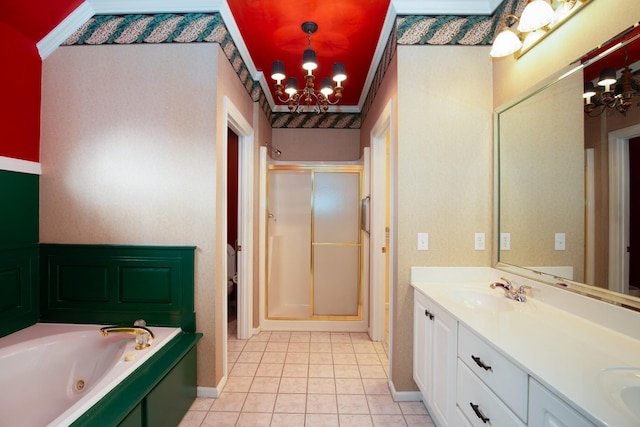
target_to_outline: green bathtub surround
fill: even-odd
[[[36,323],[39,317],[38,292],[38,246],[34,244],[29,246],[7,249],[0,249],[0,337],[5,336]]]
[[[0,337],[4,336],[36,323],[39,315],[38,298],[38,251],[39,225],[38,221],[39,205],[39,176],[16,172],[0,171]]]
[[[39,235],[39,175],[5,171],[0,171],[0,203],[2,207],[0,211],[0,248],[13,248],[33,245],[38,243]]]
[[[84,414],[70,426],[75,427],[117,426],[124,427],[174,427],[178,425],[196,397],[196,343],[203,334],[181,334],[173,339]]]
[[[40,244],[40,289],[41,321],[50,322],[90,323],[132,325],[136,319],[145,319],[148,325],[180,327],[184,332],[195,332],[194,289],[194,257],[195,247],[96,245]]]

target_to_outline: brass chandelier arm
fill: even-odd
[[[308,36],[308,45],[303,54],[302,68],[307,71],[305,77],[305,85],[302,89],[298,89],[297,79],[292,77],[286,78],[284,65],[281,61],[274,61],[272,65],[272,77],[276,82],[274,86],[275,95],[280,102],[286,103],[291,113],[311,110],[319,113],[328,111],[329,105],[336,105],[342,99],[343,87],[341,83],[347,78],[343,62],[336,62],[333,66],[333,84],[330,78],[323,78],[320,89],[315,89],[314,84],[315,77],[312,72],[317,68],[317,64],[315,51],[311,47],[311,37],[318,29],[317,24],[309,21],[302,24],[302,31]],[[286,79],[286,84],[282,83]]]

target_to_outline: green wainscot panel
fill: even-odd
[[[41,320],[47,322],[59,322],[117,324],[127,325],[144,318],[149,325],[166,326],[180,326],[184,332],[195,332],[194,289],[195,247],[126,246],[120,245],[80,245],[40,244],[41,303]]]
[[[38,292],[38,245],[13,249],[0,249],[0,336],[4,336],[36,323],[39,315]]]
[[[0,171],[0,248],[13,248],[37,244],[39,239],[39,176],[36,175],[5,171]]]

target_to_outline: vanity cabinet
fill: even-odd
[[[423,294],[416,292],[414,296],[414,331],[413,372],[414,379],[423,395],[424,400],[431,416],[438,426],[454,426],[455,398],[457,343],[457,320]]]
[[[490,425],[497,426],[525,427],[523,423],[488,386],[477,377],[465,363],[458,359],[457,383],[457,405],[466,417],[470,425],[477,427]]]
[[[502,426],[517,427],[580,427],[595,426],[590,421],[508,358],[496,347],[454,316],[421,292],[414,291],[414,328],[413,377],[421,392],[426,406],[436,426],[470,427]]]
[[[529,425],[533,426],[546,427],[566,426],[575,427],[591,427],[594,425],[576,411],[534,379],[530,377],[529,388],[530,393],[529,402]]]
[[[463,325],[460,325],[458,339],[458,356],[461,362],[481,381],[521,420],[527,420],[528,388],[528,375],[487,343]]]

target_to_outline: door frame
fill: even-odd
[[[629,274],[629,256],[627,249],[629,242],[630,213],[629,186],[629,158],[628,154],[629,140],[640,135],[640,125],[635,125],[608,133],[609,173],[609,253],[608,286],[610,290],[627,294],[629,290],[628,284]]]
[[[369,335],[373,341],[383,341],[385,333],[385,274],[389,279],[389,330],[393,331],[394,307],[394,283],[392,279],[395,275],[396,264],[394,255],[396,246],[394,229],[395,215],[392,201],[394,197],[394,170],[393,151],[395,130],[392,114],[394,108],[393,99],[390,99],[373,126],[370,134],[371,156],[371,175],[370,179],[371,187],[371,219],[369,256],[370,310],[370,322]],[[389,245],[386,249],[389,257],[389,271],[385,270],[384,263],[378,262],[375,257],[380,254],[382,249],[385,245],[386,233],[386,215],[387,203],[389,207]],[[389,333],[389,347],[392,348],[393,334]],[[387,172],[389,176],[389,193],[387,196]],[[389,151],[391,158],[387,160],[387,151]],[[392,355],[390,350],[389,355],[390,361]],[[387,150],[387,143],[391,149]]]
[[[226,95],[223,99],[222,141],[221,154],[222,158],[220,163],[222,184],[217,188],[222,188],[224,195],[221,199],[223,205],[219,211],[223,213],[220,218],[221,226],[221,235],[218,239],[217,255],[221,260],[222,268],[216,274],[217,281],[223,289],[216,294],[222,296],[222,343],[223,377],[227,376],[228,365],[227,354],[227,343],[228,327],[227,323],[228,309],[228,302],[226,296],[227,254],[227,178],[228,144],[227,132],[230,128],[238,137],[238,245],[243,249],[237,252],[238,281],[237,286],[237,330],[239,339],[249,339],[252,333],[253,264],[253,201],[253,149],[254,131],[249,123]]]

